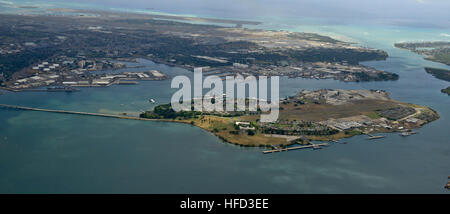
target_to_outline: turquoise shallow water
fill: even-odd
[[[393,48],[392,44],[398,41],[409,40],[446,39],[440,34],[449,32],[444,29],[425,29],[384,26],[367,27],[352,25],[323,25],[300,19],[278,20],[270,18],[262,28],[317,32],[345,38],[363,45],[386,50],[391,55],[386,61],[368,62],[364,64],[400,74],[400,80],[393,82],[347,83],[331,80],[281,79],[281,98],[303,89],[335,88],[354,89],[385,89],[397,100],[429,106],[438,111],[442,118],[418,130],[420,134],[406,138],[393,134],[386,134],[387,138],[375,141],[368,141],[362,136],[346,140],[348,144],[337,144],[321,150],[308,150],[266,155],[262,154],[260,148],[242,148],[224,143],[206,131],[187,125],[156,122],[131,121],[49,113],[0,110],[0,193],[448,193],[443,187],[450,172],[450,143],[448,131],[450,124],[450,98],[439,91],[450,84],[434,78],[423,70],[423,66],[449,67],[423,60],[421,56],[406,51]],[[152,81],[133,86],[114,86],[107,88],[87,88],[78,93],[7,93],[0,96],[0,103],[4,103],[36,107],[94,112],[138,112],[152,107],[147,100],[153,98],[161,103],[169,101],[173,91],[170,87],[170,81]],[[191,74],[185,70],[156,64],[143,60],[144,69],[158,69],[170,75]]]

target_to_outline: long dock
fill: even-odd
[[[276,149],[263,151],[264,154],[266,154],[278,152],[289,151],[302,149],[311,148],[317,149],[315,148],[321,148],[323,146],[329,146],[329,144],[327,143],[322,143],[320,144],[313,144],[301,146],[299,146],[284,148]]]
[[[373,140],[378,139],[385,138],[385,136],[375,136],[367,133],[368,137],[367,140]]]
[[[80,112],[76,111],[58,110],[45,109],[28,107],[12,105],[4,104],[0,104],[0,108],[11,109],[18,110],[33,111],[46,112],[64,114],[82,115],[89,116],[93,116],[111,118],[124,119],[131,120],[152,121],[161,121],[163,120],[155,119],[150,119],[135,117],[123,115],[116,115],[110,114],[96,113]]]
[[[385,136],[371,136],[366,139],[371,140],[379,139],[384,138],[385,138]]]

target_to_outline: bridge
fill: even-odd
[[[58,110],[44,109],[40,108],[36,108],[20,106],[4,104],[0,104],[0,108],[17,110],[32,111],[46,112],[64,114],[82,115],[89,116],[104,117],[109,118],[124,119],[131,120],[152,121],[163,121],[165,120],[155,119],[151,119],[135,117],[123,115],[116,115],[110,114],[96,113],[80,112],[76,111]],[[172,121],[170,122],[174,122],[176,121]]]

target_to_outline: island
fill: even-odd
[[[385,51],[362,47],[317,34],[309,33],[251,29],[245,28],[246,25],[256,25],[260,23],[249,21],[207,19],[199,18],[177,17],[119,12],[109,12],[68,9],[62,13],[53,11],[64,10],[55,8],[48,11],[49,15],[22,15],[0,14],[0,24],[3,28],[0,34],[0,85],[4,88],[17,91],[46,86],[108,85],[114,82],[112,77],[99,76],[97,71],[120,68],[124,68],[123,61],[134,61],[139,58],[152,60],[157,63],[184,68],[190,70],[199,67],[216,75],[251,75],[282,76],[324,79],[333,79],[352,82],[398,80],[397,74],[379,70],[359,64],[363,61],[384,60],[389,56]],[[150,72],[148,78],[156,80],[164,79],[159,76],[151,76],[156,72]],[[234,25],[229,27],[204,23],[225,23]],[[92,81],[105,83],[109,79],[108,84],[97,84]],[[88,16],[80,16],[80,14],[91,14]]]
[[[139,116],[142,118],[190,124],[209,131],[226,142],[242,146],[277,147],[285,147],[293,144],[310,145],[312,141],[336,141],[343,138],[366,134],[371,139],[376,139],[381,137],[371,135],[377,133],[387,133],[398,132],[403,136],[408,136],[415,133],[413,130],[439,118],[438,113],[427,107],[397,101],[390,98],[388,92],[380,90],[345,90],[324,89],[315,91],[304,90],[293,96],[280,101],[280,115],[277,121],[272,123],[262,123],[259,119],[262,113],[260,109],[255,112],[210,112],[188,111],[175,112],[169,104],[159,105],[151,111],[144,112]],[[219,98],[226,102],[226,97]]]

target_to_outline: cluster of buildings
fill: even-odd
[[[375,119],[368,118],[367,116],[356,116],[356,117],[336,119],[332,119],[325,121],[319,123],[341,131],[346,131],[356,129],[360,130],[367,133],[372,132],[376,130],[382,130],[403,131],[419,127],[425,123],[425,121],[415,118],[410,118],[403,120],[390,120],[383,117]]]
[[[14,54],[17,53],[21,52],[23,49],[24,48],[20,45],[12,44],[9,44],[5,45],[0,45],[0,55]]]
[[[370,67],[359,65],[352,65],[345,63],[326,63],[322,62],[312,63],[297,63],[294,65],[290,65],[287,61],[282,65],[269,65],[265,66],[257,65],[252,65],[240,63],[235,63],[231,66],[225,66],[217,68],[208,68],[208,70],[216,70],[220,73],[238,73],[245,76],[249,75],[260,76],[258,75],[269,76],[287,76],[293,78],[299,77],[317,79],[333,79],[348,82],[363,81],[359,76],[362,74],[367,77],[376,77],[385,72],[384,71],[380,71]]]
[[[44,74],[40,75],[36,75],[29,77],[16,80],[10,88],[14,90],[20,90],[45,86],[53,85],[60,77],[60,75],[52,74]]]
[[[60,64],[55,64],[57,63],[51,64],[48,62],[41,62],[43,63],[36,65],[38,66],[34,66],[31,68],[35,71],[48,72],[54,71],[54,70],[59,68],[60,66]]]
[[[113,84],[125,84],[129,85],[132,84],[137,84],[137,82],[131,82],[131,80],[161,80],[166,78],[166,75],[160,72],[155,70],[143,72],[126,72],[115,74],[109,74],[93,75],[87,78],[81,79],[75,79],[71,81],[63,81],[61,85],[80,87],[103,86],[109,86]]]
[[[317,62],[313,63],[298,63],[294,65],[282,66],[271,66],[262,69],[258,72],[268,76],[279,75],[288,76],[292,78],[300,77],[304,78],[325,79],[333,79],[348,82],[360,81],[358,75],[363,73],[369,76],[376,76],[385,71],[379,71],[373,68],[368,67],[360,65],[350,65],[344,62],[342,63],[336,63]]]
[[[314,122],[296,121],[282,120],[280,120],[275,123],[262,123],[260,124],[262,129],[267,130],[272,132],[276,132],[286,134],[304,133],[323,132],[327,132],[329,129],[329,127],[325,125],[318,123]]]
[[[80,87],[99,86],[108,86],[112,84],[138,84],[128,80],[159,80],[167,78],[166,75],[158,71],[154,70],[143,72],[125,72],[117,74],[95,74],[94,71],[109,69],[118,69],[125,68],[126,64],[119,62],[112,62],[107,60],[85,59],[82,57],[77,57],[73,58],[64,56],[58,56],[57,58],[42,62],[31,66],[22,78],[19,77],[8,82],[7,88],[18,91],[46,86],[76,86]]]

